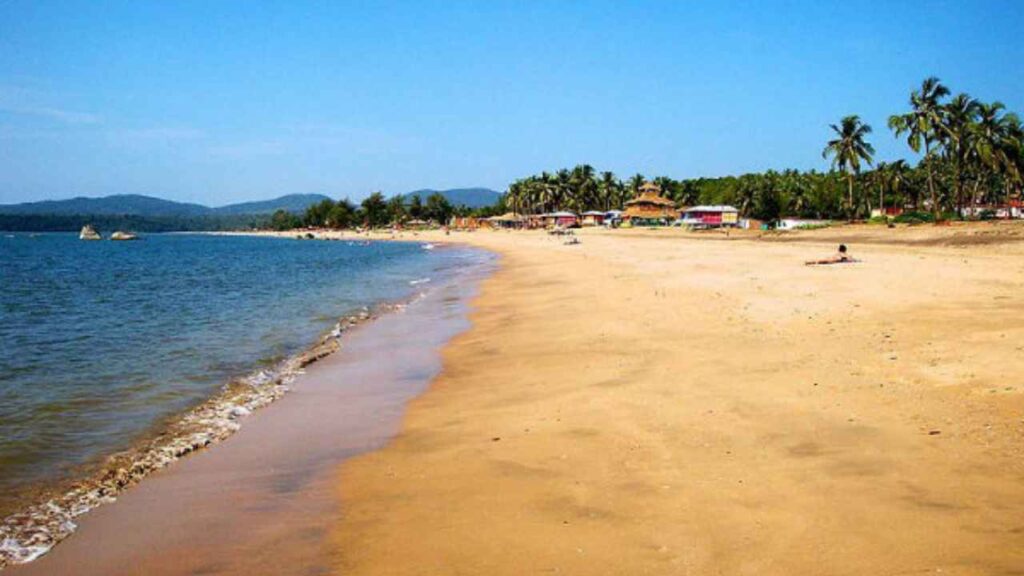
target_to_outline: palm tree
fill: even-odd
[[[598,207],[598,184],[595,175],[595,171],[593,167],[587,164],[577,165],[572,171],[570,180],[570,184],[573,191],[572,203],[577,211],[583,211],[592,209]]]
[[[888,171],[886,182],[886,187],[893,198],[900,199],[904,197],[903,191],[907,184],[910,173],[910,168],[905,160],[901,159],[890,164]]]
[[[617,202],[619,194],[617,189],[621,187],[621,183],[617,180],[613,172],[607,171],[601,173],[601,177],[598,185],[599,193],[603,203],[604,211],[610,210],[613,202],[617,209],[619,205]]]
[[[521,180],[517,180],[510,184],[505,196],[505,202],[511,209],[514,214],[521,213],[524,204],[526,188],[525,181]]]
[[[793,169],[785,169],[779,177],[780,191],[788,200],[788,212],[793,215],[798,216],[802,216],[809,203],[807,181],[799,172]]]
[[[553,197],[552,201],[553,205],[552,210],[562,210],[566,208],[567,201],[572,198],[571,174],[568,169],[563,168],[556,172],[552,181],[552,187]]]
[[[867,175],[869,182],[878,189],[879,201],[878,207],[880,216],[885,217],[884,198],[884,194],[886,189],[889,170],[889,163],[882,161],[876,164],[873,171]]]
[[[636,197],[639,193],[640,187],[644,184],[645,180],[644,175],[637,173],[629,179],[628,184],[628,188],[632,196]]]
[[[978,104],[978,120],[974,126],[974,145],[979,162],[993,173],[1002,175],[1005,199],[1009,199],[1011,187],[1021,179],[1021,148],[1024,143],[1019,117],[1012,113],[1003,113],[1004,106],[1000,101],[989,104]],[[973,193],[971,201],[977,200],[977,193]]]
[[[1018,200],[1024,185],[1024,126],[1016,114],[1007,114],[1003,117],[1004,133],[1002,140],[1002,153],[1004,160],[1004,178],[1007,200],[1011,195],[1011,189],[1016,191]]]
[[[887,192],[892,198],[899,198],[906,182],[907,173],[909,169],[905,160],[901,159],[890,163],[880,162],[876,167],[874,180],[879,190],[879,207],[881,215],[885,216],[885,196]]]
[[[535,194],[536,200],[541,212],[550,212],[552,206],[557,200],[556,180],[551,174],[545,171],[540,176],[536,183],[536,190]]]
[[[937,216],[939,212],[934,183],[933,168],[933,145],[942,140],[939,128],[942,123],[942,108],[939,100],[949,95],[949,90],[935,77],[929,77],[923,81],[920,90],[913,91],[910,98],[911,112],[903,115],[894,115],[889,118],[888,124],[897,137],[907,133],[907,143],[914,152],[920,152],[922,143],[924,144],[925,156],[924,160],[927,173],[928,186],[933,213]]]
[[[953,168],[953,182],[957,213],[962,216],[964,211],[964,175],[973,156],[977,149],[974,142],[976,120],[980,112],[980,103],[966,94],[960,93],[942,108],[942,122],[940,126],[948,143],[946,149]]]
[[[758,197],[758,192],[760,188],[760,180],[763,176],[756,174],[744,174],[738,178],[737,187],[737,195],[738,207],[741,214],[745,216],[749,216],[755,206],[756,201]]]
[[[847,210],[851,221],[854,215],[854,203],[853,192],[854,180],[860,169],[862,160],[870,166],[874,150],[871,144],[865,141],[865,136],[871,132],[871,127],[861,121],[858,115],[850,115],[843,118],[838,126],[834,124],[829,125],[837,137],[829,142],[822,152],[823,158],[833,157],[832,165],[846,175],[848,186]]]

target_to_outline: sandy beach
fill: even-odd
[[[502,269],[484,282],[471,317],[474,326],[443,350],[443,370],[428,392],[412,402],[399,436],[386,447],[343,464],[335,482],[343,519],[331,529],[337,574],[1020,574],[1024,569],[1024,397],[1020,300],[1024,269],[1021,227],[841,228],[758,239],[664,231],[583,231],[576,246],[540,233],[419,233],[418,240],[464,242],[501,253]],[[801,262],[833,253],[837,241],[849,239],[860,264],[814,268]]]
[[[13,574],[796,574],[1024,574],[1024,349],[1019,300],[1024,279],[1024,226],[988,224],[894,229],[856,226],[783,234],[588,229],[577,232],[578,245],[541,232],[425,232],[360,236],[480,247],[500,255],[496,273],[435,297],[440,305],[383,317],[360,329],[339,353],[313,365],[291,394],[258,414],[239,434],[146,480],[111,504],[85,516],[80,530],[39,561],[11,568]],[[831,255],[839,241],[848,243],[857,264],[808,268],[803,261]],[[466,291],[474,293],[467,325],[460,327]],[[315,232],[319,238],[356,238],[353,233]]]

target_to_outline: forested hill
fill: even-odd
[[[501,196],[500,192],[491,189],[478,187],[474,188],[466,188],[442,190],[424,189],[417,190],[401,195],[407,202],[417,195],[423,203],[433,194],[438,193],[445,197],[452,206],[465,206],[469,208],[480,208],[494,205]]]
[[[97,198],[78,197],[64,200],[51,200],[18,204],[0,205],[0,214],[11,215],[15,214],[28,215],[72,215],[76,214],[103,215],[170,216],[193,216],[211,213],[211,208],[197,204],[176,202],[143,195],[127,194],[120,194]]]
[[[67,215],[127,215],[147,217],[162,216],[204,216],[230,214],[271,214],[275,211],[281,209],[300,214],[309,206],[328,198],[319,194],[295,194],[282,196],[272,200],[238,203],[214,208],[198,204],[178,202],[143,195],[129,194],[120,194],[97,198],[78,197],[65,200],[51,200],[18,204],[0,205],[0,214]]]
[[[232,204],[212,209],[215,214],[272,214],[279,209],[298,214],[303,212],[311,205],[331,198],[321,194],[290,194],[272,200],[247,202]]]
[[[102,231],[125,230],[148,232],[239,229],[265,226],[274,212],[280,209],[301,215],[309,206],[328,198],[318,194],[292,194],[271,200],[240,203],[213,208],[197,204],[176,202],[142,195],[115,195],[99,198],[74,198],[66,200],[46,201],[7,205],[0,205],[0,231],[77,231],[86,224],[90,224]]]

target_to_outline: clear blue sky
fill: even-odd
[[[390,194],[421,187],[487,186],[502,190],[513,178],[584,162],[626,177],[636,172],[680,178],[786,168],[826,168],[820,155],[831,122],[855,112],[876,128],[873,140],[882,160],[907,155],[884,126],[888,114],[905,110],[908,93],[927,75],[937,75],[952,88],[1024,113],[1024,2],[681,2],[411,2],[407,3],[281,2],[59,2],[0,0],[0,203],[114,193],[142,193],[214,205],[306,191],[357,199],[378,188]]]

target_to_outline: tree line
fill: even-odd
[[[338,201],[324,200],[308,207],[304,214],[300,215],[280,210],[270,218],[269,227],[276,230],[286,230],[303,227],[342,229],[361,227],[374,228],[406,224],[412,221],[422,221],[441,225],[450,221],[453,216],[476,216],[485,217],[500,213],[505,208],[501,200],[494,206],[472,209],[463,205],[455,206],[441,193],[430,194],[425,201],[418,195],[405,196],[397,195],[388,199],[380,192],[374,192],[358,205],[346,198]]]
[[[962,93],[955,96],[937,78],[928,78],[909,97],[909,110],[890,116],[887,127],[921,158],[915,166],[902,159],[875,162],[875,151],[868,139],[873,129],[853,114],[830,126],[833,134],[821,154],[833,162],[829,172],[784,170],[723,177],[676,180],[666,176],[651,178],[679,207],[700,204],[732,204],[745,216],[768,220],[786,216],[814,218],[862,218],[876,208],[908,208],[924,219],[964,217],[981,206],[1002,206],[1019,199],[1024,181],[1024,131],[1019,117],[999,102],[985,103]],[[645,178],[641,173],[622,181],[611,172],[599,172],[587,164],[515,180],[503,198],[508,207],[522,214],[549,212],[562,209],[576,211],[623,209],[625,202],[636,196]]]

